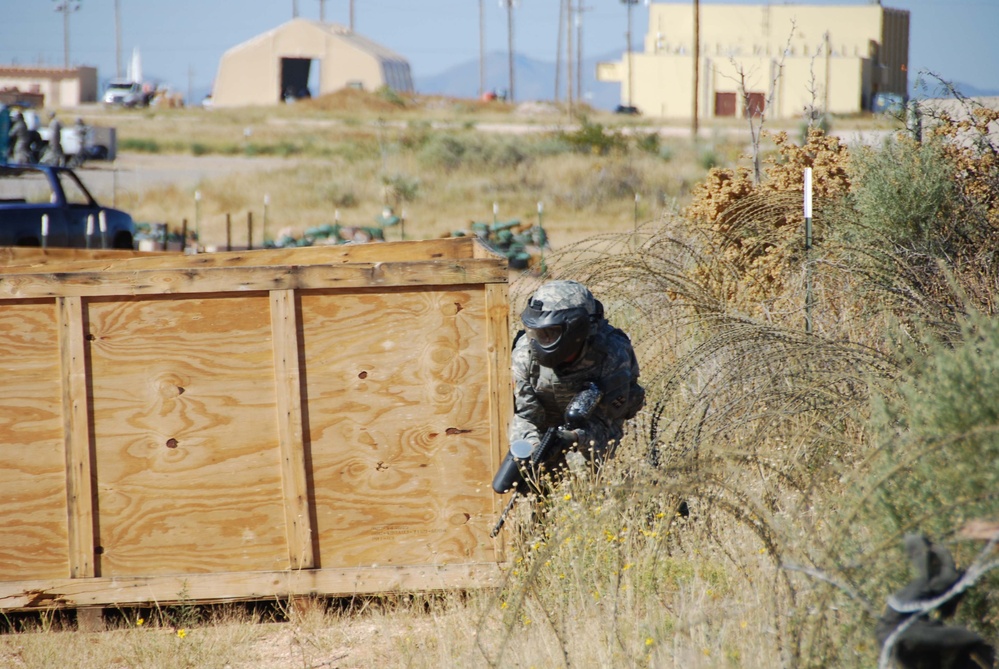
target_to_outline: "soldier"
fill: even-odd
[[[30,132],[25,121],[22,113],[16,110],[11,113],[11,126],[9,132],[11,156],[11,162],[15,163],[28,164],[31,160],[30,145]]]
[[[7,163],[10,150],[9,144],[11,119],[10,110],[6,105],[0,104],[0,163]]]
[[[54,112],[50,112],[50,137],[43,155],[41,162],[47,165],[58,166],[64,166],[65,158],[61,142],[61,134],[62,128],[61,123]]]
[[[645,390],[638,384],[639,368],[629,337],[622,331],[610,325],[604,317],[603,306],[583,284],[573,281],[551,281],[541,286],[531,297],[521,316],[525,329],[515,341],[512,357],[512,366],[515,389],[515,411],[510,430],[510,441],[526,439],[536,447],[548,428],[561,426],[566,406],[575,395],[594,382],[602,393],[602,399],[584,427],[560,433],[563,448],[558,451],[574,449],[596,465],[612,455],[622,436],[624,421],[634,416],[644,404]]]

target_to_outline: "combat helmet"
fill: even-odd
[[[530,347],[540,363],[547,367],[555,367],[574,360],[581,351],[591,332],[591,326],[603,319],[603,306],[584,285],[575,281],[559,280],[547,282],[534,292],[521,315],[521,319],[526,329]]]

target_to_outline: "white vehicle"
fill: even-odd
[[[108,86],[103,97],[103,104],[108,105],[130,107],[145,107],[148,103],[148,97],[140,83],[132,81],[111,81]]]

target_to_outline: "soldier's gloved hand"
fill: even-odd
[[[579,431],[575,430],[561,429],[559,432],[559,437],[563,450],[577,447],[580,443],[580,436]]]

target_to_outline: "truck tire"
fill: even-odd
[[[114,238],[112,246],[113,249],[126,249],[130,250],[134,248],[134,242],[131,234],[124,232],[120,232]]]

